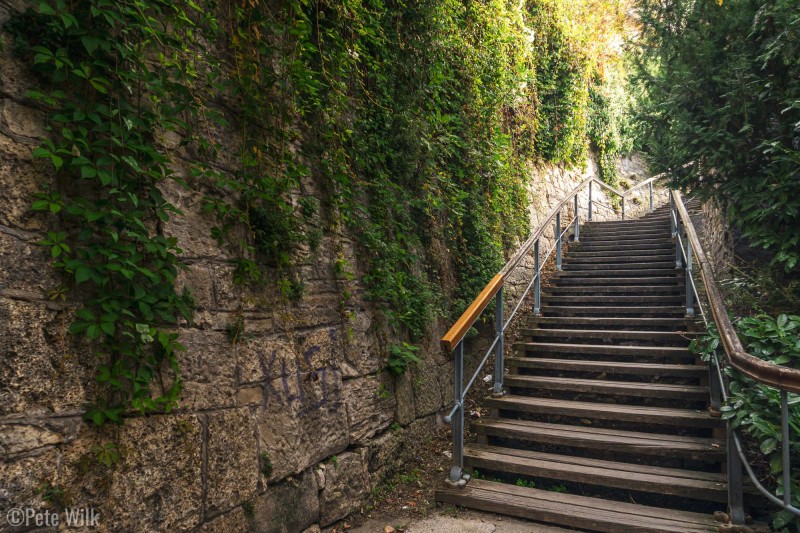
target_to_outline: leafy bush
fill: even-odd
[[[637,79],[640,89],[639,125],[643,144],[655,171],[671,170],[672,185],[707,197],[714,196],[727,205],[730,219],[754,245],[770,250],[773,262],[788,271],[796,270],[800,257],[800,150],[797,133],[800,122],[800,46],[796,45],[800,24],[796,0],[777,0],[769,2],[672,0],[638,0],[638,10],[642,23]]]
[[[721,408],[723,419],[730,420],[733,427],[738,428],[755,441],[768,465],[768,476],[777,485],[776,494],[781,497],[783,493],[782,465],[781,460],[782,444],[780,393],[777,389],[760,384],[728,366],[724,369],[728,379],[729,396],[727,404]],[[738,320],[736,324],[739,336],[749,354],[776,364],[800,368],[800,315],[779,315],[776,319],[764,314]],[[791,435],[792,501],[795,506],[800,505],[800,408],[800,395],[789,393],[789,420]],[[692,343],[694,351],[703,355],[705,360],[719,347],[719,337],[713,329],[708,336]],[[793,521],[793,515],[787,511],[780,511],[774,518],[773,526],[778,530]]]

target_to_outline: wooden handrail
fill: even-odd
[[[800,370],[782,366],[763,360],[746,352],[737,335],[734,327],[728,316],[721,293],[717,285],[709,262],[703,250],[691,220],[678,192],[673,190],[671,193],[681,220],[684,226],[689,244],[694,250],[708,299],[709,306],[727,357],[733,367],[754,380],[786,391],[800,393]]]

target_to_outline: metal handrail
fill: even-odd
[[[561,258],[562,240],[570,228],[574,227],[573,240],[578,243],[580,232],[580,208],[578,195],[588,186],[588,202],[586,208],[586,221],[592,221],[593,205],[593,184],[596,183],[622,199],[621,219],[625,219],[625,197],[645,184],[649,186],[649,211],[653,212],[653,184],[664,175],[658,175],[642,182],[635,187],[623,192],[607,185],[594,177],[588,177],[571,191],[550,213],[544,221],[522,245],[514,255],[483,289],[478,296],[441,339],[441,348],[447,353],[454,352],[454,404],[444,421],[453,425],[453,463],[448,480],[453,486],[464,486],[469,479],[463,467],[464,425],[464,400],[492,352],[495,356],[493,395],[503,397],[504,348],[505,332],[530,290],[534,289],[534,315],[539,314],[541,293],[541,267],[556,250],[556,269],[561,270]],[[495,336],[477,368],[464,387],[464,338],[494,297],[495,301]],[[504,285],[521,262],[532,250],[534,257],[534,274],[510,315],[504,321],[503,304]],[[554,234],[555,242],[542,259],[540,255],[540,240],[551,223],[555,223]],[[568,203],[574,203],[574,217],[563,227],[560,214]]]
[[[800,510],[791,504],[791,484],[790,443],[791,431],[788,414],[788,392],[800,392],[800,370],[784,367],[759,359],[745,351],[728,316],[721,293],[717,285],[711,268],[688,213],[678,192],[673,190],[670,197],[670,207],[672,232],[676,240],[676,266],[684,264],[686,272],[686,298],[687,316],[692,314],[695,297],[704,322],[708,327],[708,320],[692,274],[692,252],[696,255],[711,314],[730,365],[755,381],[779,389],[781,400],[783,495],[782,500],[767,490],[757,478],[744,453],[740,437],[728,420],[727,426],[728,454],[728,502],[732,523],[745,524],[743,500],[742,469],[743,465],[753,484],[767,499],[799,517]],[[710,371],[711,411],[718,410],[719,406],[728,399],[719,359],[715,353],[712,358],[713,367]],[[685,236],[685,243],[681,236],[681,225]]]

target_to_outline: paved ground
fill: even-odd
[[[346,531],[349,533],[385,533],[393,531],[386,526],[407,533],[568,533],[572,530],[556,528],[488,513],[483,513],[472,511],[460,511],[457,517],[453,517],[445,511],[439,511],[427,517],[416,519],[405,517],[394,520],[385,518],[370,519],[362,525]]]

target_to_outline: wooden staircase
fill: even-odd
[[[470,427],[478,442],[465,445],[465,466],[474,469],[472,478],[464,488],[448,488],[436,492],[438,501],[586,530],[608,532],[716,532],[720,524],[714,521],[712,512],[726,508],[725,445],[722,420],[708,415],[708,369],[688,351],[693,324],[683,316],[684,271],[676,267],[668,210],[664,207],[640,219],[616,222],[591,222],[581,227],[580,242],[570,244],[560,270],[543,290],[541,316],[529,316],[519,332],[513,356],[506,359],[505,396],[486,398],[484,405],[490,409],[490,418],[473,420]]]

